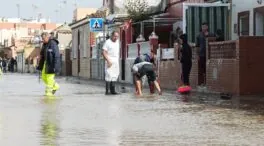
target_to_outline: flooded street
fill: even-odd
[[[209,100],[196,96],[184,98],[178,95],[164,93],[163,96],[147,96],[143,98],[135,97],[132,92],[123,94],[116,96],[104,96],[104,87],[92,85],[81,84],[77,84],[61,79],[58,80],[61,86],[61,90],[57,92],[57,100],[48,100],[43,97],[44,93],[44,85],[38,82],[38,77],[33,75],[7,74],[0,81],[0,145],[3,146],[167,146],[192,145],[264,145],[264,113],[241,108],[229,106],[231,101],[219,101]]]

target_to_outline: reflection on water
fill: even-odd
[[[44,111],[42,115],[41,126],[41,145],[44,146],[57,146],[57,140],[59,136],[59,130],[60,132],[59,125],[59,120],[57,114],[58,99],[57,101],[56,98],[49,99],[51,98],[44,98],[43,101],[45,102],[43,102],[45,106],[43,107],[45,107]]]

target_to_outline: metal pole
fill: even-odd
[[[155,18],[153,18],[153,26],[154,24],[153,28],[153,32],[155,32]]]
[[[21,71],[22,75],[24,71],[24,52],[22,52],[22,73]]]
[[[103,27],[103,43],[105,43],[106,39],[106,25],[105,21],[106,23],[105,19],[106,21],[106,17],[104,17],[103,24],[104,24]],[[104,70],[105,64],[105,59],[103,59],[103,80],[105,77],[105,70],[104,72],[105,68]],[[100,48],[102,47],[101,45]],[[101,51],[101,53],[102,53],[102,52]]]

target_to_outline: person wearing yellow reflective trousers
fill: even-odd
[[[46,86],[45,96],[53,96],[55,93],[59,88],[59,87],[58,83],[54,79],[56,74],[59,74],[61,67],[60,58],[60,54],[58,46],[59,42],[56,39],[50,38],[50,34],[48,33],[42,33],[41,38],[42,36],[43,45],[40,54],[40,58],[39,65],[37,68],[38,70],[42,72],[42,79]]]
[[[2,77],[3,73],[1,67],[0,70],[0,80]]]

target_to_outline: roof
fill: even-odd
[[[82,19],[77,21],[70,24],[69,25],[70,28],[73,29],[75,28],[83,25],[89,23],[89,21],[88,17],[86,17]]]
[[[83,25],[89,23],[89,18],[104,18],[106,14],[106,11],[102,11],[98,10],[97,12],[89,15],[86,15],[88,16],[84,18],[70,24],[68,25],[72,28],[70,29],[74,29],[75,28]]]
[[[59,33],[71,33],[71,29],[67,23],[64,23],[64,24],[56,28],[54,31],[57,31]]]

